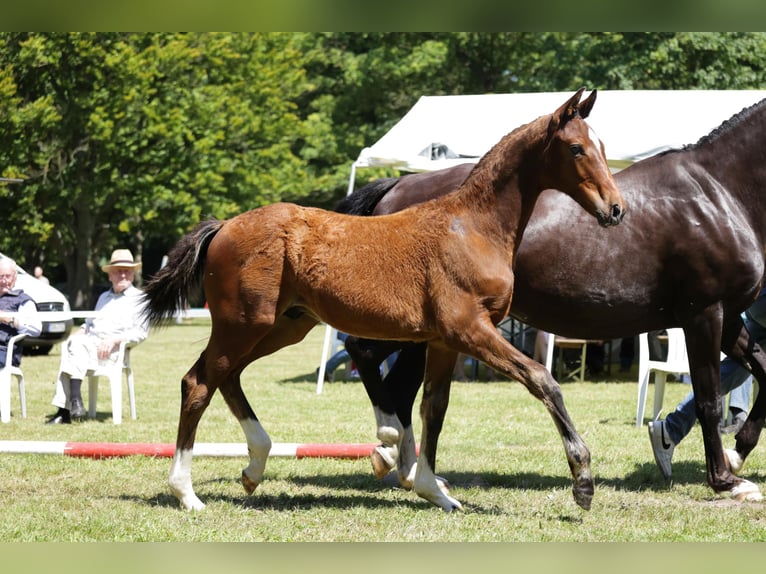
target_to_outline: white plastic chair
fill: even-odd
[[[110,386],[113,424],[118,424],[122,422],[123,399],[122,378],[124,373],[126,375],[131,418],[135,420],[136,416],[134,381],[133,371],[130,365],[130,351],[132,347],[123,342],[119,347],[117,360],[108,364],[87,371],[89,385],[88,408],[88,414],[90,418],[95,418],[98,392],[98,377],[108,378]]]
[[[5,423],[10,422],[11,414],[11,378],[16,377],[18,381],[22,418],[26,418],[26,406],[25,385],[24,376],[21,368],[12,365],[12,358],[15,345],[27,335],[25,334],[17,334],[9,339],[6,358],[6,366],[0,369],[0,422]]]
[[[638,383],[638,396],[636,418],[636,427],[642,427],[650,375],[654,372],[654,402],[652,419],[656,419],[661,412],[667,378],[668,374],[682,375],[690,373],[683,329],[679,328],[667,329],[668,345],[667,360],[649,360],[648,333],[641,333],[639,337],[639,360]]]

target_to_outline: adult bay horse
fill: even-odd
[[[553,186],[569,194],[604,227],[619,223],[626,209],[606,163],[603,147],[585,121],[596,99],[595,90],[581,102],[582,88],[550,115],[542,116],[508,134],[481,159],[456,192],[381,218],[356,217],[284,203],[265,206],[224,221],[203,221],[171,250],[168,264],[145,285],[146,313],[152,324],[162,324],[184,306],[192,289],[203,283],[212,321],[211,336],[204,351],[182,380],[182,399],[175,452],[169,478],[170,487],[185,509],[200,509],[204,506],[191,487],[191,463],[196,427],[217,388],[246,434],[250,461],[242,474],[242,483],[249,494],[261,483],[271,441],[241,390],[240,373],[255,360],[300,340],[320,319],[345,332],[369,338],[398,339],[426,342],[433,366],[448,364],[440,356],[462,351],[477,357],[508,377],[520,381],[547,406],[559,429],[574,481],[573,492],[577,504],[588,509],[594,492],[589,452],[566,411],[560,389],[546,370],[501,338],[495,326],[509,311],[514,286],[513,255],[540,191]],[[431,422],[443,419],[448,400],[449,378],[439,376],[425,385],[421,455],[414,481],[415,493],[448,511],[462,506],[434,476],[436,441],[440,428]]]
[[[516,282],[510,315],[540,329],[566,336],[591,339],[617,338],[669,327],[684,327],[698,415],[703,430],[708,482],[717,493],[727,493],[739,500],[758,500],[762,496],[756,485],[735,476],[758,441],[766,410],[766,393],[760,392],[733,449],[724,453],[718,427],[721,416],[719,349],[752,371],[762,388],[766,388],[766,357],[743,325],[739,313],[754,301],[763,280],[766,231],[766,99],[740,112],[694,144],[641,161],[616,174],[616,180],[631,209],[631,219],[608,234],[593,233],[587,220],[553,190],[544,191],[537,202],[516,255]],[[421,344],[362,340],[352,337],[346,341],[374,407],[381,444],[372,455],[374,473],[380,478],[396,465],[403,486],[411,487],[415,464],[415,447],[411,425],[412,406],[422,378],[425,350]],[[387,214],[456,189],[473,168],[467,164],[440,171],[379,180],[357,190],[338,205],[338,211],[363,215]],[[381,379],[377,364],[397,348],[402,350],[384,383]],[[451,369],[441,366],[437,376],[448,377]]]

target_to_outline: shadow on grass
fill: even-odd
[[[393,472],[379,482],[370,475],[347,473],[343,474],[299,476],[282,479],[299,488],[319,488],[335,491],[321,494],[309,493],[288,493],[270,494],[257,491],[251,497],[243,492],[239,495],[211,492],[217,484],[230,491],[232,486],[241,488],[238,477],[222,477],[194,483],[205,504],[216,502],[258,510],[291,511],[316,507],[325,507],[329,509],[345,509],[359,506],[371,509],[387,507],[394,508],[427,509],[435,506],[409,491],[405,497],[393,499],[380,495],[390,490],[402,490]],[[482,514],[497,514],[498,508],[493,505],[486,506],[473,504],[468,494],[455,490],[488,489],[544,492],[571,488],[572,480],[567,476],[555,476],[530,473],[465,472],[446,470],[443,474],[467,512]],[[672,482],[666,481],[652,462],[639,465],[625,477],[595,477],[595,501],[601,488],[638,492],[666,492],[675,484],[705,484],[705,462],[680,462],[674,466],[674,478]],[[148,499],[132,496],[120,497],[154,506],[179,508],[179,503],[171,493],[161,493]],[[754,475],[747,475],[748,479],[757,482],[766,480],[764,473],[759,472]]]

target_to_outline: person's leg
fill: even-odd
[[[749,412],[752,392],[752,384],[753,380],[752,376],[748,376],[742,384],[732,389],[730,393],[729,408],[732,415],[735,416],[741,412],[745,413]]]
[[[327,361],[325,369],[326,373],[330,375],[342,364],[351,361],[351,357],[345,348],[338,351]]]
[[[57,424],[70,422],[71,418],[83,418],[86,414],[81,394],[81,387],[82,381],[87,371],[88,365],[93,364],[96,356],[96,347],[94,338],[79,334],[71,337],[61,346],[61,360],[59,372],[56,383],[56,389],[52,403],[59,410],[48,421],[48,423]]]

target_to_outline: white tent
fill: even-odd
[[[363,167],[389,167],[405,171],[430,171],[469,161],[476,161],[506,134],[519,126],[551,112],[566,101],[574,92],[553,92],[485,95],[423,96],[397,124],[371,146],[363,149],[353,165],[352,172]],[[664,150],[692,144],[738,112],[766,97],[766,90],[611,91],[598,91],[597,99],[588,122],[605,145],[609,162],[634,162]]]
[[[410,172],[437,170],[461,163],[476,161],[506,134],[521,125],[554,111],[571,96],[573,92],[441,96],[422,96],[406,115],[372,146],[363,149],[351,169],[348,192],[353,192],[357,168],[387,167]],[[594,107],[587,121],[604,144],[610,164],[617,168],[666,150],[694,143],[740,111],[766,98],[766,90],[757,90],[599,91]],[[334,329],[327,328],[318,383],[319,392],[330,345],[335,335]]]

